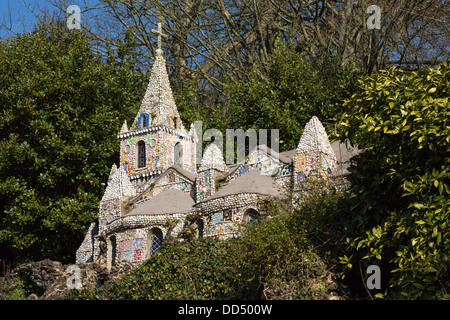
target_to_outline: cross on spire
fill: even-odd
[[[161,41],[162,43],[161,38],[163,37],[167,37],[167,35],[162,32],[162,26],[160,22],[158,22],[158,30],[153,29],[150,31],[158,35],[157,41],[158,45],[158,49],[156,51],[157,54],[162,54]]]

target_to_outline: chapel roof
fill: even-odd
[[[282,152],[278,153],[273,150],[265,145],[258,145],[257,147],[250,152],[250,155],[253,151],[258,150],[260,150],[264,152],[269,155],[278,156],[278,159],[282,162],[286,164],[290,164],[296,152],[296,149]],[[245,165],[245,162],[240,162],[242,163],[239,163],[227,165],[228,171],[228,175],[230,176],[237,170],[242,166]],[[246,160],[249,159],[247,155]]]
[[[151,116],[150,126],[164,124],[169,125],[171,118],[175,117],[180,118],[179,115],[172,92],[167,71],[165,60],[163,56],[162,50],[156,50],[155,59],[151,70],[151,74],[146,91],[144,96],[138,113],[131,127],[132,130],[136,130],[139,117],[142,113],[146,113]],[[180,119],[178,129],[185,130]]]
[[[331,155],[334,155],[334,151],[331,147],[326,131],[322,124],[316,116],[313,116],[310,120],[306,125],[297,147],[296,153],[301,154],[313,152],[320,152]]]
[[[221,150],[218,148],[216,144],[212,143],[211,144],[207,146],[203,154],[203,155],[199,169],[199,171],[202,171],[211,169],[215,169],[219,171],[227,171],[227,167],[223,159],[223,155]]]
[[[196,178],[196,175],[184,169],[179,165],[173,165],[166,170],[166,171],[170,169],[171,168],[177,171],[177,172],[191,181],[194,182]]]
[[[128,213],[127,216],[142,215],[156,215],[165,214],[184,213],[188,213],[191,208],[194,204],[194,200],[190,196],[190,195],[177,189],[169,189],[162,192],[142,204]]]
[[[128,197],[132,197],[136,196],[135,188],[133,187],[127,174],[122,166],[117,167],[116,164],[113,164],[110,173],[106,189],[103,196],[101,201],[107,201],[113,199],[118,199],[124,196]]]
[[[338,140],[333,142],[331,145],[336,155],[336,163],[337,167],[334,171],[334,175],[345,175],[349,174],[348,168],[350,164],[350,159],[361,151],[351,145],[347,138],[344,142]]]
[[[276,157],[282,162],[288,164],[291,162],[292,162],[292,157],[289,157],[290,153],[289,154],[290,151],[280,153],[275,151],[269,147],[265,145],[259,145],[253,150],[257,149],[265,152],[269,155]]]
[[[210,200],[232,195],[247,193],[251,193],[263,195],[267,195],[277,197],[282,197],[282,191],[275,181],[271,177],[267,175],[261,174],[259,170],[255,169],[256,170],[251,170],[235,179],[211,196],[204,200],[204,202]]]

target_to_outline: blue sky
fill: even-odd
[[[27,9],[27,5],[31,8],[37,8],[35,7],[43,8],[45,7],[53,11],[54,7],[46,0],[0,0],[0,21],[6,23],[8,27],[12,27],[13,31],[19,33],[24,32],[24,27],[28,31],[32,30],[33,26],[37,21],[37,19],[31,11]],[[5,31],[3,25],[0,29],[0,35],[3,39],[8,36],[8,33]],[[23,18],[25,23],[19,22],[19,18]],[[9,11],[11,11],[11,20],[8,18],[9,14]]]
[[[51,12],[57,9],[47,0],[0,0],[0,22],[6,22],[9,28],[11,26],[14,32],[23,33],[26,27],[27,32],[33,30],[33,26],[38,20],[35,16],[27,7],[27,6],[37,11],[38,7],[42,9],[47,8]],[[0,37],[4,38],[8,36],[8,34],[3,27],[0,27]],[[12,14],[11,22],[7,17],[10,10]],[[19,17],[24,19],[24,22],[19,21]],[[77,4],[75,0],[73,4]]]

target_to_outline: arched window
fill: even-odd
[[[179,142],[175,144],[174,149],[174,164],[177,165],[182,165],[182,159],[183,153],[182,146],[180,142]]]
[[[111,257],[111,266],[114,266],[116,261],[116,255],[117,249],[116,238],[115,236],[111,236],[110,239]]]
[[[177,119],[178,121],[177,117],[173,117],[174,129],[178,129],[178,122]]]
[[[163,239],[163,236],[162,231],[158,228],[152,228],[149,233],[148,240],[148,257],[154,256],[155,255],[157,250],[161,247]]]
[[[142,129],[148,127],[149,125],[149,114],[146,113],[142,113],[139,118],[138,121],[138,129]]]
[[[204,223],[202,219],[198,219],[196,222],[197,226],[197,232],[198,238],[203,238],[204,228]]]
[[[146,166],[146,152],[145,143],[142,141],[141,140],[138,144],[138,164],[138,168],[142,168]]]
[[[260,217],[259,213],[255,210],[250,208],[245,211],[243,219],[244,222],[253,223],[257,223],[260,221]]]

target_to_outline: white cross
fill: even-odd
[[[162,28],[161,23],[158,23],[158,30],[153,29],[150,31],[158,35],[157,41],[158,45],[157,53],[162,53],[161,44],[161,37],[166,37],[168,36],[162,33]]]

